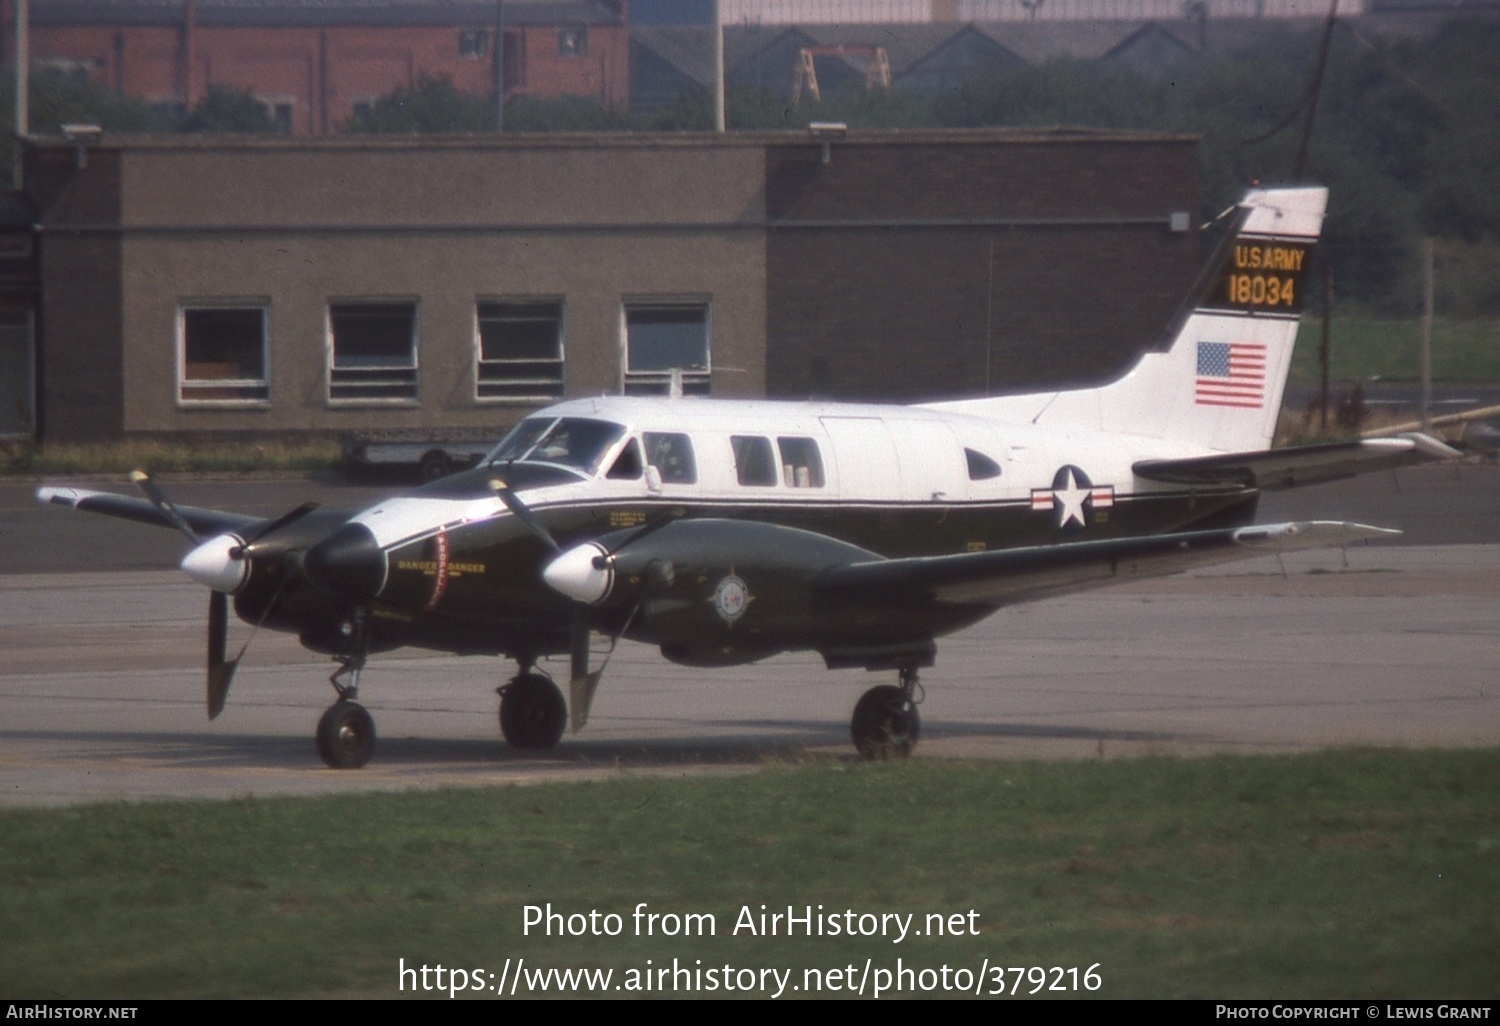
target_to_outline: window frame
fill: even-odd
[[[622,301],[620,311],[620,390],[622,395],[670,395],[673,370],[679,371],[683,395],[712,395],[713,307],[710,297],[696,296],[629,296]],[[632,313],[654,310],[702,311],[703,368],[670,368],[663,370],[631,370],[630,331]]]
[[[175,321],[176,379],[176,403],[181,408],[263,408],[271,405],[270,367],[271,303],[269,297],[185,299],[178,302]],[[217,378],[191,379],[187,377],[188,363],[188,314],[197,311],[253,311],[259,314],[261,335],[260,378]],[[206,392],[226,389],[259,390],[259,395],[226,396],[192,395],[193,390]]]
[[[279,133],[285,135],[295,134],[296,115],[299,105],[298,98],[292,94],[268,94],[254,93],[254,98],[270,118],[277,124]],[[285,110],[285,118],[282,117],[282,110]]]
[[[558,29],[557,44],[557,55],[560,60],[572,60],[588,57],[589,34],[587,26],[563,26]],[[568,45],[570,39],[573,45]]]
[[[474,306],[474,399],[479,404],[522,404],[551,403],[564,397],[566,386],[566,304],[563,297],[553,296],[528,297],[505,296],[501,297],[481,296],[476,298]],[[553,306],[556,314],[555,327],[556,361],[518,358],[485,359],[482,329],[484,318],[481,311],[485,305],[528,306]],[[546,363],[554,363],[556,367],[555,383],[550,377],[544,381],[540,376],[518,379],[521,385],[538,384],[534,390],[509,394],[484,394],[484,368]],[[489,384],[505,384],[502,380]]]
[[[476,28],[472,27],[458,30],[457,55],[459,60],[482,60],[489,55],[491,32],[488,28]]]
[[[329,300],[325,307],[325,400],[329,406],[390,406],[413,407],[419,405],[421,381],[420,367],[421,310],[419,300],[413,297],[343,297]],[[411,311],[410,364],[391,368],[338,368],[334,323],[335,307],[370,307],[374,306],[407,307]],[[401,388],[409,388],[409,394],[382,396],[336,394],[336,388],[341,384],[348,388],[379,388],[383,383],[369,379],[362,385],[358,380],[342,382],[335,381],[335,375],[341,370],[346,374],[363,370],[371,375],[396,370],[409,371],[411,381],[396,383]]]

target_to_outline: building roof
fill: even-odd
[[[196,0],[195,23],[205,26],[250,26],[271,27],[361,25],[493,25],[498,6],[491,0]],[[41,26],[91,25],[179,25],[184,18],[184,0],[31,0],[30,20]],[[625,17],[619,0],[507,0],[503,8],[506,26],[591,25],[624,25]]]

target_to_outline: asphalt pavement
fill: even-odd
[[[333,665],[281,634],[256,635],[219,720],[207,722],[203,699],[204,593],[173,568],[184,546],[173,532],[35,504],[32,481],[0,485],[0,803],[59,804],[91,800],[355,792],[630,774],[751,771],[772,761],[853,758],[847,719],[860,693],[889,675],[826,670],[815,655],[785,656],[747,667],[703,671],[671,665],[648,647],[623,643],[609,664],[588,728],[547,753],[514,753],[498,737],[494,688],[514,672],[509,661],[403,652],[373,658],[360,690],[380,732],[374,760],[360,772],[328,771],[313,752],[312,727],[334,694],[325,680]],[[938,665],[924,673],[923,736],[918,759],[1107,758],[1156,753],[1294,751],[1333,745],[1489,745],[1500,743],[1500,678],[1494,644],[1500,613],[1500,481],[1492,464],[1401,471],[1266,498],[1260,519],[1346,518],[1405,529],[1401,542],[1261,560],[1018,607],[939,643]],[[308,499],[354,509],[387,490],[366,484],[294,479],[168,480],[176,501],[273,515]],[[230,645],[243,644],[251,628],[235,623]]]

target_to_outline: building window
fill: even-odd
[[[565,58],[575,58],[587,56],[587,28],[565,28],[560,30],[558,36],[558,56]]]
[[[477,304],[477,334],[476,395],[481,399],[549,400],[562,397],[564,389],[564,367],[562,343],[562,303],[557,301],[482,301]]]
[[[702,303],[628,303],[624,310],[626,352],[624,390],[626,394],[669,394],[674,373],[680,376],[683,394],[707,395],[711,392],[710,362],[709,307]]]
[[[476,59],[483,58],[488,51],[489,33],[486,29],[467,29],[459,31],[458,40],[458,56],[462,59]]]
[[[264,403],[269,401],[267,311],[264,305],[184,305],[179,315],[179,399],[183,402],[236,403]]]
[[[329,304],[329,399],[333,401],[416,401],[418,393],[417,329],[417,304],[409,302],[354,302]]]
[[[267,115],[277,126],[277,130],[282,134],[291,134],[293,129],[293,122],[295,103],[295,98],[287,96],[267,96],[257,95],[256,99],[265,111]]]

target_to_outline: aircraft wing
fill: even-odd
[[[814,588],[828,597],[863,603],[937,602],[959,605],[1001,606],[1091,588],[1114,581],[1168,575],[1192,568],[1299,549],[1341,546],[1355,542],[1398,535],[1399,531],[1342,522],[1313,521],[1175,533],[949,555],[849,563],[826,570],[815,579]]]
[[[154,504],[143,498],[69,487],[45,486],[37,490],[37,498],[42,503],[59,505],[168,528],[176,526]],[[243,528],[247,525],[259,522],[263,518],[188,506],[176,506],[177,510],[194,532],[204,538]]]
[[[1463,454],[1427,434],[1412,433],[1399,436],[1182,459],[1148,460],[1136,463],[1132,469],[1141,478],[1173,484],[1214,486],[1237,485],[1273,491],[1349,478],[1363,473],[1458,457]]]

